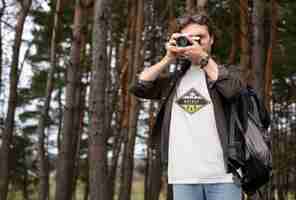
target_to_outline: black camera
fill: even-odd
[[[192,45],[192,41],[191,43],[186,36],[181,36],[177,38],[176,39],[176,45],[179,47],[186,47]],[[200,38],[198,37],[199,38],[195,39],[200,45]]]

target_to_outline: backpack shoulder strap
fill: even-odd
[[[252,87],[248,86],[247,90],[248,90],[249,95],[250,99],[248,100],[254,101],[256,101],[252,104],[255,105],[257,110],[255,111],[257,112],[259,116],[258,116],[261,122],[264,129],[268,129],[268,128],[270,124],[270,115],[265,106],[263,101],[259,99],[259,98],[256,92]]]

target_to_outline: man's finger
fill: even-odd
[[[175,53],[178,54],[183,54],[185,52],[184,48],[182,48],[174,46],[170,46],[169,49],[170,51]]]
[[[169,40],[169,45],[172,46],[176,46],[176,41],[175,40],[171,40],[170,42]]]
[[[185,50],[183,51],[190,51],[195,48],[192,44],[191,46],[188,46],[181,48]],[[194,45],[195,45],[195,44],[194,43]]]
[[[173,46],[170,46],[169,44],[168,49],[168,50],[174,52],[178,52],[178,51],[177,47]]]
[[[181,33],[175,33],[173,34],[172,34],[171,38],[174,39],[176,39],[182,35]]]
[[[176,43],[173,41],[169,42],[167,42],[165,46],[167,50],[171,50],[172,48],[176,48]]]
[[[199,40],[200,42],[200,37],[198,36],[194,36],[196,37],[188,37],[189,41],[193,43],[194,44],[199,44],[200,46]]]

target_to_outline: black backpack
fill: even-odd
[[[233,103],[231,103],[230,112],[230,123],[233,123],[230,127],[230,137],[238,137],[234,135],[237,134],[241,136],[242,140],[241,152],[243,152],[243,159],[238,160],[234,159],[229,159],[229,165],[231,166],[233,174],[240,179],[242,189],[247,195],[252,195],[258,191],[259,195],[262,197],[259,189],[271,179],[272,173],[271,139],[268,130],[270,123],[270,116],[262,101],[260,101],[255,91],[252,87],[248,86],[242,90]]]

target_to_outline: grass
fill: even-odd
[[[144,176],[139,176],[133,180],[132,189],[131,200],[144,200]],[[84,185],[85,184],[80,181],[78,181],[76,190],[75,192],[76,200],[83,200],[84,190]],[[53,174],[50,178],[50,200],[54,200],[55,198],[55,188],[56,186],[55,181],[55,177]],[[22,191],[14,191],[14,190],[9,192],[9,195],[8,200],[23,200],[23,196],[21,192]],[[33,187],[28,188],[32,191],[29,195],[31,200],[36,200],[38,196],[37,193],[37,185]],[[117,177],[115,200],[117,200],[118,196],[119,184],[119,177]],[[166,195],[164,190],[162,190],[160,196],[160,200],[165,200],[166,198],[165,197]]]

